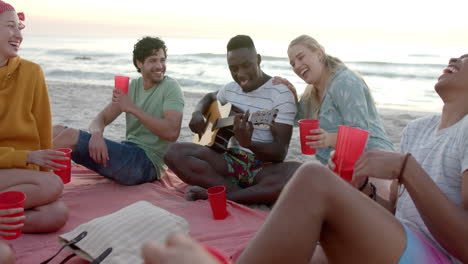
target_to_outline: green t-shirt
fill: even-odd
[[[163,111],[174,110],[183,113],[184,103],[183,93],[180,86],[177,81],[165,75],[163,80],[150,89],[145,90],[143,84],[143,78],[134,79],[130,82],[128,93],[134,104],[141,108],[145,112],[157,118],[164,118]],[[147,156],[153,163],[155,167],[160,170],[165,168],[163,160],[163,156],[170,142],[167,140],[155,135],[134,116],[126,113],[126,140],[135,143],[144,150]]]

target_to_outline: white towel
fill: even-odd
[[[84,231],[87,231],[87,236],[74,245],[81,249],[79,251],[68,248],[73,251],[79,256],[89,261],[91,261],[96,258],[109,247],[112,247],[112,252],[105,259],[102,263],[114,264],[143,263],[141,255],[141,249],[144,243],[148,241],[158,241],[165,244],[167,236],[174,232],[189,232],[189,226],[187,221],[183,218],[173,214],[146,201],[140,201],[111,214],[94,219],[79,226],[70,232],[59,236],[59,243],[64,244],[77,236]]]

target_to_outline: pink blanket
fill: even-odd
[[[44,234],[24,234],[19,238],[9,243],[15,252],[18,264],[27,264],[38,263],[52,256],[59,248],[57,241],[58,235],[72,230],[79,225],[94,218],[109,214],[138,201],[144,200],[152,203],[184,218],[190,223],[190,235],[200,242],[213,247],[231,258],[235,259],[245,247],[264,221],[268,213],[267,211],[255,210],[233,202],[228,201],[228,209],[230,216],[224,220],[213,220],[208,201],[201,201],[189,202],[184,199],[183,192],[186,186],[175,174],[169,171],[162,181],[134,186],[125,186],[119,185],[83,167],[74,167],[72,171],[72,182],[66,185],[61,200],[65,202],[70,210],[70,217],[65,227],[56,233]],[[65,249],[56,259],[53,263],[57,263],[70,253]],[[75,260],[70,263],[83,263]]]

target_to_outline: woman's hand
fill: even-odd
[[[397,179],[400,174],[400,172],[405,155],[405,154],[397,152],[383,150],[381,149],[371,149],[370,151],[363,153],[356,163],[354,170],[353,177],[351,182],[355,187],[359,187],[365,179],[365,177],[370,177],[391,180]]]
[[[22,208],[14,208],[12,209],[6,209],[0,210],[0,236],[12,236],[17,234],[10,232],[7,231],[10,230],[14,230],[23,227],[24,225],[23,223],[14,225],[8,225],[9,223],[13,223],[25,220],[25,216],[9,217],[5,217],[8,215],[19,213],[24,211],[24,209]]]
[[[328,168],[332,171],[334,171],[336,167],[335,162],[334,164],[334,160],[335,150],[334,150],[330,152],[330,154],[327,164]]]
[[[298,102],[298,98],[296,89],[295,88],[287,79],[277,76],[275,76],[272,83],[275,85],[282,84],[286,85],[290,90],[293,94],[295,99],[296,104]]]
[[[320,129],[314,129],[310,130],[311,135],[304,137],[308,140],[314,140],[312,141],[307,141],[306,144],[312,148],[318,148],[333,147],[334,149],[336,142],[336,133],[329,133],[323,129],[319,128]]]
[[[330,170],[336,173],[335,171],[336,167],[335,160],[335,150],[334,150],[330,152],[330,157],[329,157],[327,165]],[[358,180],[356,180],[356,182],[352,185],[354,186],[357,188],[358,188],[362,187],[366,180],[366,177],[362,177]]]
[[[32,151],[28,152],[27,159],[27,163],[35,164],[41,167],[50,169],[55,170],[62,168],[66,168],[66,165],[60,164],[53,161],[56,160],[69,160],[65,153],[58,151],[47,149],[49,150],[42,150]]]

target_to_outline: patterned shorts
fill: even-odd
[[[232,148],[223,154],[224,159],[228,162],[228,174],[227,179],[241,187],[244,188],[251,186],[257,173],[264,167],[268,166],[272,164],[271,162],[263,162],[257,159],[255,159],[255,155],[240,149]]]

